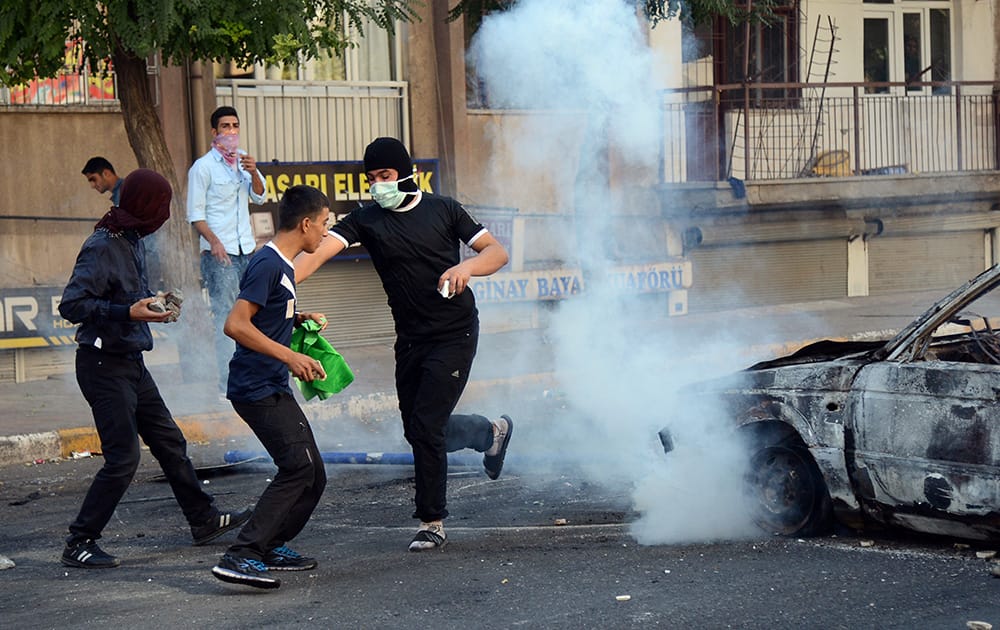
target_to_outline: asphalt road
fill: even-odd
[[[844,533],[820,539],[783,539],[761,534],[737,541],[640,546],[630,534],[629,525],[637,516],[624,489],[585,481],[570,468],[546,473],[511,465],[499,481],[489,481],[478,467],[454,468],[449,483],[448,543],[440,552],[410,553],[405,549],[412,534],[410,468],[391,465],[330,465],[330,483],[313,520],[291,546],[321,562],[315,571],[282,574],[281,589],[265,591],[221,583],[209,573],[232,533],[207,547],[191,547],[188,530],[166,484],[153,480],[159,469],[145,452],[142,468],[101,541],[105,549],[123,559],[121,568],[90,571],[63,567],[58,560],[64,532],[101,460],[96,458],[0,468],[0,553],[17,565],[0,573],[0,624],[5,628],[105,627],[320,628],[619,628],[643,626],[676,628],[963,628],[969,620],[987,621],[1000,628],[1000,579],[990,577],[988,561],[975,556],[983,547],[956,547],[954,542]],[[252,504],[274,469],[254,464],[206,480],[223,508]],[[198,465],[219,463],[226,445],[192,445],[192,458]]]

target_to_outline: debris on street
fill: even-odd
[[[42,494],[38,491],[33,491],[23,498],[12,501],[7,505],[13,506],[17,506],[24,505],[30,502],[41,498]]]

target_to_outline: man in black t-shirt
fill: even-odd
[[[296,259],[296,281],[304,280],[327,260],[357,242],[367,249],[386,293],[395,324],[395,380],[405,437],[413,450],[415,473],[415,516],[421,523],[409,547],[412,552],[439,547],[445,543],[447,453],[469,447],[484,453],[484,467],[491,480],[499,477],[514,424],[507,415],[493,421],[479,415],[451,415],[467,382],[478,342],[479,322],[474,296],[468,286],[471,277],[493,274],[509,261],[501,244],[454,199],[420,191],[413,180],[412,160],[404,145],[394,138],[377,138],[365,150],[364,166],[374,202],[356,209],[337,223],[315,253]],[[464,242],[478,254],[461,261],[460,242]]]

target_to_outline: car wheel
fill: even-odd
[[[765,531],[788,535],[808,536],[824,533],[832,523],[832,505],[828,491],[817,466],[805,447],[769,446],[760,449],[753,456],[745,479],[755,522]]]

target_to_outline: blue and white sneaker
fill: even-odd
[[[269,575],[267,566],[263,562],[247,558],[242,558],[228,553],[223,555],[219,562],[212,570],[212,574],[218,579],[226,582],[245,585],[258,588],[273,589],[280,587],[280,580]]]
[[[268,570],[277,571],[303,571],[313,569],[318,565],[317,561],[313,558],[303,556],[286,546],[282,545],[271,550],[264,556],[264,563]]]

